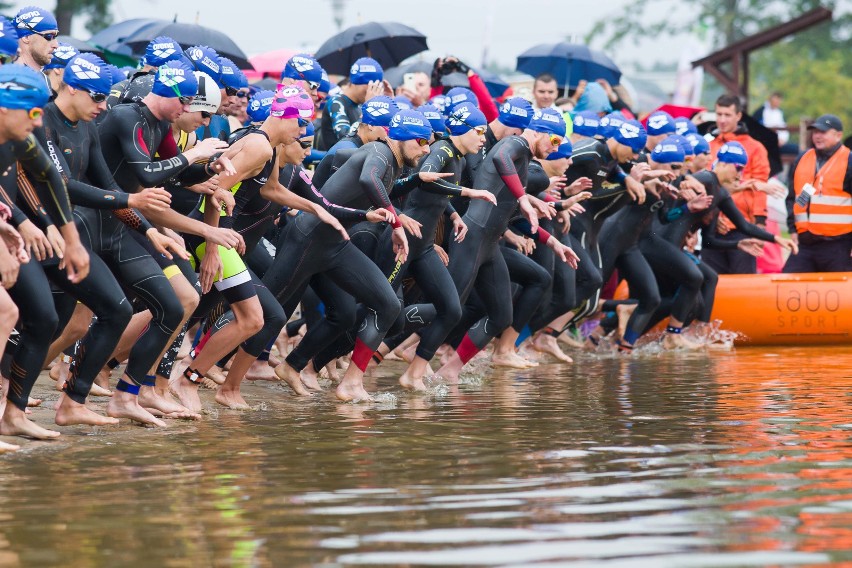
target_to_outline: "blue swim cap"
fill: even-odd
[[[114,85],[119,82],[125,80],[127,77],[124,72],[120,70],[117,66],[107,63],[106,66],[110,73],[112,84]]]
[[[697,126],[690,120],[684,117],[680,117],[675,119],[676,134],[683,136],[687,133],[693,133],[698,134]]]
[[[653,150],[650,157],[655,163],[666,164],[683,162],[685,158],[685,154],[683,148],[678,139],[673,136],[669,136],[657,145]]]
[[[223,89],[224,86],[221,75],[222,75],[221,62],[219,55],[214,49],[206,46],[193,46],[186,50],[185,54],[193,64],[195,70],[201,71],[207,74]]]
[[[24,65],[12,63],[0,66],[0,107],[11,109],[21,109],[28,110],[38,107],[42,107],[49,101],[50,93],[43,74]]]
[[[696,133],[689,132],[683,137],[689,142],[692,147],[694,156],[695,155],[710,153],[710,147],[705,138]]]
[[[306,127],[306,131],[304,135],[300,136],[300,139],[311,137],[315,135],[315,128],[313,122],[308,122],[307,126]]]
[[[196,95],[198,87],[198,83],[192,69],[180,61],[171,61],[158,68],[152,90],[153,94],[167,98],[186,97],[191,97]]]
[[[321,79],[317,91],[319,93],[323,93],[328,94],[331,89],[331,84],[330,79],[326,71],[323,68],[321,75]]]
[[[452,107],[452,109],[446,120],[447,127],[451,135],[460,136],[475,128],[487,126],[487,120],[484,114],[473,104],[469,102],[463,102]]]
[[[539,109],[534,111],[532,119],[528,127],[531,130],[544,133],[553,134],[564,137],[566,133],[566,125],[561,113],[551,108]]]
[[[647,134],[639,121],[631,119],[629,120],[624,120],[621,124],[615,131],[612,136],[617,142],[629,147],[635,152],[639,152],[644,148],[647,141]]]
[[[59,42],[59,45],[53,53],[51,62],[44,66],[44,70],[55,69],[64,69],[70,60],[80,52],[69,44]]]
[[[16,55],[18,47],[18,34],[12,22],[0,16],[0,55],[12,56]]]
[[[302,80],[318,84],[322,82],[324,70],[314,57],[308,54],[297,54],[290,58],[286,63],[281,73],[281,79],[287,78],[295,80]]]
[[[655,111],[648,116],[647,123],[647,134],[653,136],[667,134],[676,134],[676,127],[673,116],[664,111]]]
[[[520,97],[513,97],[505,101],[499,108],[499,122],[508,127],[523,129],[527,128],[532,118],[533,112],[532,104],[527,100]]]
[[[374,126],[389,127],[392,118],[400,109],[396,103],[395,99],[382,95],[373,98],[361,105],[361,109],[362,113],[361,122],[370,126]]]
[[[627,118],[624,115],[618,111],[616,111],[601,118],[600,120],[598,133],[605,138],[609,138],[613,137],[615,132]]]
[[[584,91],[578,100],[574,110],[578,112],[585,111],[591,111],[597,113],[608,113],[612,112],[612,106],[608,96],[602,86],[591,81],[586,87]]]
[[[589,137],[593,137],[597,135],[600,127],[600,117],[593,111],[581,111],[573,115],[573,132],[581,136]]]
[[[545,159],[548,160],[555,160],[563,158],[570,158],[573,153],[573,146],[571,142],[568,138],[565,138],[560,146]]]
[[[365,85],[372,81],[383,81],[383,70],[380,64],[374,59],[367,57],[357,59],[350,69],[350,83],[354,85]]]
[[[429,103],[439,109],[442,114],[446,112],[450,102],[449,98],[446,95],[440,94],[435,96],[430,99]]]
[[[676,134],[673,134],[666,138],[666,140],[673,139],[679,144],[683,151],[685,157],[692,156],[694,155],[694,151],[690,142],[684,137]]]
[[[444,134],[447,132],[447,128],[445,118],[442,112],[437,106],[430,104],[425,104],[416,109],[426,117],[436,135]]]
[[[246,111],[251,122],[263,122],[268,118],[272,103],[275,97],[275,92],[268,90],[259,90],[249,100]]]
[[[229,59],[224,57],[220,57],[221,83],[224,87],[228,88],[229,87],[235,90],[242,88],[242,81],[240,78],[241,72],[235,63]]]
[[[449,101],[445,110],[445,114],[450,114],[455,106],[466,102],[478,107],[479,105],[478,101],[475,95],[470,89],[463,87],[453,87],[445,94]]]
[[[401,95],[393,96],[393,99],[400,111],[401,110],[410,110],[414,108],[411,100],[406,97]]]
[[[52,31],[58,31],[58,25],[54,15],[49,11],[36,6],[28,6],[21,9],[15,17],[14,22],[19,39],[30,35]]]
[[[402,141],[406,141],[416,139],[424,139],[429,140],[433,132],[429,122],[423,114],[415,110],[403,110],[395,114],[391,121],[389,131],[389,138],[393,140]]]
[[[91,93],[109,94],[113,83],[112,74],[107,65],[102,59],[91,53],[82,53],[71,59],[66,66],[63,75],[63,82],[70,87],[87,91]]]
[[[717,161],[725,163],[730,163],[745,166],[748,161],[748,156],[743,146],[739,142],[731,141],[723,145],[719,150],[717,154]]]
[[[169,37],[165,36],[158,36],[149,42],[147,46],[141,62],[143,64],[158,67],[168,62],[179,58],[184,53],[181,47],[176,41]]]

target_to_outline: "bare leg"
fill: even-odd
[[[45,366],[56,358],[65,349],[72,345],[77,341],[85,336],[93,317],[92,311],[87,307],[81,303],[77,303],[71,318],[66,326],[60,335],[51,345],[45,360]],[[52,369],[51,371],[51,377],[53,377]]]
[[[334,393],[339,400],[347,402],[359,402],[372,401],[371,397],[364,388],[363,381],[364,371],[360,370],[355,364],[350,364],[341,382]]]
[[[408,367],[400,377],[399,382],[402,387],[410,390],[421,391],[427,390],[423,380],[430,363],[425,359],[415,355]]]
[[[229,408],[239,410],[247,410],[251,408],[241,395],[240,389],[240,385],[248,370],[256,360],[255,356],[250,355],[241,349],[239,349],[233,358],[232,363],[224,384],[220,386],[216,393],[215,400],[220,404]]]

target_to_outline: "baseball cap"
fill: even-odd
[[[808,129],[815,129],[824,132],[830,129],[841,131],[843,131],[843,126],[840,118],[835,115],[825,114],[816,119],[812,124],[808,126]]]
[[[475,128],[487,126],[487,120],[484,114],[473,104],[469,102],[465,102],[454,106],[447,117],[446,124],[451,134],[455,136],[460,136]]]
[[[112,79],[112,74],[106,63],[99,57],[91,53],[83,53],[73,57],[66,65],[63,75],[63,82],[70,87],[87,91],[91,93],[108,94],[113,84]]]
[[[69,44],[60,42],[59,45],[53,53],[51,61],[46,65],[44,66],[44,70],[55,69],[64,69],[71,58],[79,54],[78,50]]]
[[[374,59],[367,57],[363,57],[355,61],[350,69],[350,82],[354,85],[362,85],[370,83],[372,81],[383,81],[383,70],[380,64]]]
[[[679,140],[673,136],[668,136],[652,150],[650,158],[654,161],[661,164],[665,164],[683,162],[685,158],[685,154],[682,146]]]
[[[193,101],[189,106],[189,112],[202,111],[212,113],[216,113],[221,103],[221,91],[218,86],[209,75],[200,71],[194,71],[194,75],[198,83],[198,89]]]
[[[638,152],[644,148],[647,141],[647,134],[639,121],[631,119],[629,120],[624,120],[616,129],[611,137],[619,143],[629,147],[635,152]]]
[[[544,133],[553,134],[564,137],[566,132],[566,125],[561,113],[551,108],[539,109],[534,111],[533,116],[528,127],[531,130]]]
[[[11,109],[22,109],[27,110],[38,107],[42,107],[48,102],[50,94],[43,74],[24,65],[12,63],[0,66],[0,84],[4,84],[4,88],[0,89],[0,107]]]
[[[149,42],[142,58],[142,64],[158,67],[169,61],[177,59],[181,56],[183,52],[178,42],[167,36],[158,36]]]
[[[49,11],[36,6],[28,6],[20,9],[15,17],[14,22],[17,32],[19,38],[35,34],[58,30],[58,25],[55,16]]]
[[[600,117],[593,111],[581,111],[573,115],[573,132],[581,136],[590,137],[595,137],[598,133],[600,122]]]
[[[205,46],[193,46],[186,50],[185,54],[192,63],[196,70],[204,72],[210,76],[220,87],[224,87],[221,76],[222,72],[220,58],[217,52],[212,48]]]
[[[5,18],[0,17],[0,55],[13,56],[17,53],[18,45],[18,34],[12,22]]]
[[[423,114],[415,110],[403,110],[396,113],[391,120],[388,137],[393,140],[402,141],[417,139],[429,139],[432,133],[432,129],[429,122]]]
[[[748,156],[743,146],[739,142],[731,141],[723,145],[719,150],[717,154],[717,161],[725,163],[730,163],[740,165],[746,165],[748,161]]]
[[[546,160],[556,160],[564,158],[571,158],[573,151],[573,146],[571,142],[568,138],[565,138],[558,148],[553,152],[547,156]]]
[[[283,119],[301,119],[307,121],[313,118],[315,109],[313,99],[302,88],[295,84],[281,88],[276,94],[270,108],[270,116]]]
[[[361,122],[370,126],[374,126],[389,127],[392,118],[400,109],[394,99],[384,95],[373,98],[361,105],[361,109],[362,113]]]
[[[533,114],[532,104],[529,101],[520,97],[513,97],[505,101],[499,108],[499,114],[498,118],[499,122],[508,127],[524,129],[528,127]]]
[[[445,134],[447,130],[446,120],[442,112],[437,106],[430,104],[425,104],[416,109],[426,117],[430,124],[435,134],[438,135]]]
[[[247,114],[252,122],[264,122],[269,115],[272,103],[275,97],[275,92],[268,90],[259,90],[250,99],[247,106]]]
[[[196,95],[198,87],[198,83],[192,69],[180,61],[174,60],[166,63],[158,68],[151,91],[153,94],[167,98],[186,97],[191,97]]]

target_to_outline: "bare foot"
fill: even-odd
[[[160,415],[167,418],[173,418],[197,420],[201,418],[200,414],[191,411],[187,408],[172,399],[165,393],[159,392],[156,388],[146,386],[141,388],[138,397],[139,404],[145,409],[155,415]]]
[[[129,393],[117,391],[108,403],[107,410],[107,415],[116,418],[126,418],[136,422],[162,427],[167,427],[166,423],[159,419],[139,405],[138,396]]]
[[[63,426],[81,424],[99,426],[112,425],[120,423],[118,419],[101,415],[91,410],[84,405],[70,399],[68,396],[64,396],[61,400],[60,404],[56,411],[55,422],[58,425]]]
[[[104,367],[98,374],[95,379],[93,384],[108,390],[110,389],[110,382],[112,371],[109,367]]]
[[[0,453],[10,452],[12,451],[16,451],[20,449],[20,446],[14,444],[10,444],[5,442],[0,441]]]
[[[246,380],[261,380],[274,381],[278,380],[273,368],[268,361],[256,360],[251,366],[246,374]]]
[[[701,349],[702,346],[691,341],[679,334],[673,333],[665,333],[662,344],[665,349],[679,349],[696,350]]]
[[[420,391],[426,391],[427,389],[422,377],[414,377],[410,375],[407,372],[402,374],[399,379],[399,382],[402,387],[409,390]]]
[[[576,340],[570,333],[566,331],[560,334],[556,339],[570,347],[578,349],[584,349],[584,344]]]
[[[170,379],[169,383],[170,391],[177,399],[180,404],[191,412],[196,413],[200,412],[202,408],[202,404],[198,392],[198,386],[187,379],[182,375],[178,375]]]
[[[572,358],[562,351],[559,346],[556,338],[550,335],[539,333],[533,339],[531,343],[532,348],[540,352],[548,354],[561,361],[570,363],[573,362]]]
[[[364,388],[362,384],[342,382],[335,391],[335,396],[340,400],[346,402],[371,402],[372,398]]]
[[[300,396],[309,396],[312,394],[303,386],[300,374],[286,363],[284,363],[274,369],[275,373],[279,379],[287,383],[296,394]]]
[[[224,384],[226,377],[221,368],[217,366],[212,366],[205,374],[206,378],[210,379],[218,385]]]
[[[512,368],[524,369],[529,368],[529,366],[526,361],[522,359],[513,353],[505,353],[499,354],[495,352],[491,358],[491,362],[496,366],[500,366]]]
[[[328,379],[338,384],[341,380],[341,376],[340,376],[336,362],[333,361],[324,367]]]
[[[60,358],[50,370],[49,375],[52,380],[56,381],[56,388],[61,391],[68,378],[70,367],[70,362],[65,362]]]
[[[92,384],[91,391],[90,389],[89,396],[109,397],[113,396],[113,392],[111,390],[103,388],[103,387],[96,384]]]
[[[250,406],[243,398],[239,390],[225,389],[221,387],[217,391],[215,397],[216,402],[228,408],[235,410],[251,410]]]
[[[52,439],[61,436],[60,432],[46,429],[28,419],[25,413],[13,405],[8,404],[0,424],[0,434],[10,436],[18,436],[42,440]]]
[[[314,370],[312,364],[309,363],[300,373],[300,378],[302,382],[308,389],[316,391],[322,391],[324,390],[318,381],[318,375]]]

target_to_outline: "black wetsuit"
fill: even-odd
[[[323,158],[315,168],[312,180],[315,187],[321,189],[326,182],[336,170],[332,167],[335,161],[335,156],[339,150],[348,150],[360,148],[364,143],[357,134],[352,134],[340,139],[330,147]]]
[[[343,239],[336,230],[312,215],[302,213],[292,222],[282,248],[264,278],[264,282],[283,303],[296,294],[300,295],[310,278],[317,273],[326,273],[338,286],[364,304],[370,310],[358,336],[352,361],[363,370],[373,353],[396,318],[400,308],[396,295],[384,276],[375,264],[350,242]],[[393,209],[387,194],[399,173],[400,168],[389,146],[382,142],[373,142],[362,147],[328,180],[322,190],[322,196],[338,205],[355,209],[363,209],[373,206]],[[344,226],[353,224],[345,221]]]
[[[316,144],[317,149],[325,151],[329,149],[340,140],[349,135],[351,126],[361,118],[361,107],[343,94],[330,97],[327,101],[321,118],[319,134]]]

